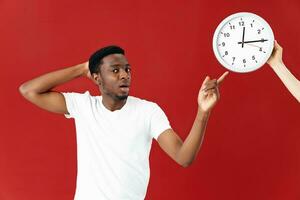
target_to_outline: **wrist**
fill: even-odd
[[[274,70],[274,69],[282,67],[284,65],[283,61],[276,61],[278,62],[270,63],[271,68]]]
[[[209,117],[209,116],[211,112],[211,110],[204,110],[199,106],[198,105],[198,110],[197,114],[200,116],[205,117]]]
[[[76,65],[76,69],[78,70],[79,76],[87,76],[87,75],[89,71],[88,65],[85,61],[85,63],[83,63]]]

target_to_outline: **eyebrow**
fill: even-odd
[[[115,64],[111,65],[108,66],[112,67],[118,67],[122,65],[119,64]],[[126,67],[130,67],[132,65],[128,64],[125,64]]]

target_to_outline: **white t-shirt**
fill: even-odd
[[[144,100],[135,97],[129,96],[125,104],[120,110],[110,111],[103,105],[101,96],[91,96],[88,91],[83,94],[79,93],[62,93],[65,97],[67,108],[69,115],[64,115],[68,118],[74,118],[75,120],[77,143],[77,182],[76,187],[75,200],[141,200],[145,198],[150,174],[149,165],[149,155],[153,137],[155,140],[162,132],[171,127],[166,116],[162,110],[157,104]]]

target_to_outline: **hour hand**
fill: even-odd
[[[242,44],[242,45],[246,43],[251,43],[262,42],[269,41],[266,39],[260,39],[262,40],[258,40],[246,41],[238,42],[238,44]]]

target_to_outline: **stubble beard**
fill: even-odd
[[[122,101],[127,99],[128,98],[128,94],[126,95],[117,95],[114,97],[118,100]]]

